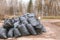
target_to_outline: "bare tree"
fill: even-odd
[[[30,13],[32,12],[32,8],[33,4],[32,6],[32,0],[30,0],[28,7],[27,12]]]
[[[21,0],[19,4],[19,12],[21,15],[23,11],[22,8],[22,0]]]

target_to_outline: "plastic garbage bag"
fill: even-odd
[[[3,27],[9,30],[11,28],[13,28],[13,24],[11,19],[6,19],[4,22],[4,23]]]
[[[6,29],[2,28],[0,28],[0,38],[2,39],[6,39],[7,37],[6,33]]]
[[[13,36],[13,28],[11,28],[8,32],[8,37],[12,38]]]
[[[27,20],[29,13],[27,13],[22,16],[25,17]]]
[[[27,29],[25,25],[26,24],[20,24],[22,25],[18,25],[18,28],[21,33],[21,35],[25,35],[23,36],[28,35],[30,34]]]
[[[19,17],[15,18],[14,19],[14,23],[18,21],[20,21]]]
[[[28,24],[28,22],[26,18],[22,16],[21,15],[20,19],[22,23],[27,24]]]
[[[14,28],[17,28],[19,24],[19,20],[18,22],[14,23]]]
[[[29,19],[28,17],[28,21],[32,26],[36,26],[39,25],[39,21],[35,18],[34,17],[30,17]]]
[[[37,34],[34,28],[31,24],[26,24],[26,26],[30,34],[35,35]]]
[[[17,28],[14,28],[14,37],[20,37],[21,35],[21,34]]]
[[[36,17],[36,15],[32,13],[27,14],[28,17]]]
[[[41,32],[46,32],[46,30],[42,24],[39,25],[33,27],[35,28],[35,29],[38,34],[43,33]]]

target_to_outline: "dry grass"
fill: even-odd
[[[43,18],[42,17],[42,16],[38,14],[36,15],[37,19],[39,17],[41,17],[41,19],[55,19],[60,19],[60,16],[43,16]],[[19,15],[0,15],[0,20],[3,20],[7,18],[17,17],[23,15],[22,13],[19,13]]]
[[[43,19],[60,19],[60,16],[44,16]]]
[[[3,14],[1,17],[0,15],[0,20],[5,20],[3,19],[9,18],[9,19],[13,17],[18,17],[19,15],[16,16],[12,15],[6,15],[4,16]]]

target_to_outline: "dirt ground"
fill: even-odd
[[[58,25],[56,26],[60,26],[60,22],[54,22],[53,24]]]
[[[41,34],[39,35],[35,35],[25,36],[17,38],[12,38],[4,39],[0,39],[1,40],[60,40],[60,27],[54,24],[51,24],[55,22],[60,22],[60,20],[56,19],[49,19],[47,20],[41,20],[41,23],[45,26],[46,30],[46,33]],[[1,22],[0,25],[2,25]]]

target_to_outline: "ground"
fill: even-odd
[[[56,23],[60,22],[60,20],[58,19],[48,19],[46,20],[41,20],[41,22],[44,26],[46,28],[46,32],[42,34],[38,35],[25,36],[17,38],[15,38],[9,39],[11,38],[7,39],[0,39],[1,40],[60,40],[60,26],[59,26],[53,23],[55,23],[58,22]],[[1,26],[1,22],[0,24]]]

